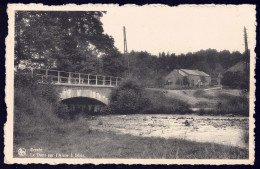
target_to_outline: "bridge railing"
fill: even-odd
[[[61,71],[46,69],[32,69],[32,75],[38,77],[40,81],[45,82],[43,81],[49,80],[53,83],[57,84],[61,84],[80,85],[91,85],[110,86],[118,86],[121,80],[121,78],[119,77],[105,76],[101,75],[96,75],[80,73],[69,72]]]

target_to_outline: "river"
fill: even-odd
[[[200,142],[207,142],[220,144],[234,146],[244,148],[248,148],[248,143],[245,143],[245,134],[248,129],[249,122],[247,117],[234,117],[212,116],[186,115],[170,115],[160,114],[146,115],[136,114],[134,115],[117,115],[97,116],[93,118],[88,118],[89,122],[91,128],[100,130],[105,131],[114,132],[118,134],[129,134],[137,136],[146,137],[176,138]]]

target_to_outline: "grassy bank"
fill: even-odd
[[[54,153],[52,154],[60,153],[64,154],[77,153],[82,154],[87,158],[146,158],[189,159],[244,159],[248,158],[248,150],[239,148],[209,143],[200,143],[177,139],[150,138],[146,137],[140,137],[128,135],[101,132],[95,130],[91,130],[86,126],[82,120],[80,121],[76,121],[67,125],[63,124],[64,128],[48,129],[47,131],[45,127],[37,132],[31,133],[24,137],[20,136],[16,137],[16,143],[14,149],[14,156],[17,157],[17,152],[18,148],[23,147],[27,149],[34,148],[39,148],[43,149],[42,153]]]
[[[249,99],[246,94],[247,93],[242,93],[238,95],[233,95],[219,91],[220,92],[213,94],[215,95],[211,95],[202,90],[199,90],[194,93],[195,98],[196,97],[200,97],[212,100],[214,99],[216,103],[214,104],[213,104],[209,102],[200,102],[195,105],[198,107],[202,107],[200,108],[208,107],[213,109],[211,110],[201,110],[199,111],[199,115],[203,115],[207,114],[214,115],[226,115],[239,116],[243,116],[248,117],[249,115]]]

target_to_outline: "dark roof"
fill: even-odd
[[[238,62],[234,65],[227,69],[225,73],[228,72],[236,72],[240,71],[243,72],[246,65],[247,68],[249,65],[247,62],[241,61],[239,62]]]
[[[189,75],[202,76],[210,76],[204,72],[197,70],[182,69],[181,70],[180,68],[179,73],[182,74],[182,72]]]

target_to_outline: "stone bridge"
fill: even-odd
[[[109,97],[112,90],[115,87],[120,83],[121,79],[120,77],[116,77],[99,75],[95,75],[79,73],[61,71],[45,69],[32,69],[32,74],[38,78],[40,82],[45,83],[43,82],[49,81],[54,85],[55,85],[57,89],[60,94],[60,100],[64,100],[72,98],[77,98],[81,97],[94,99],[103,103],[106,105],[109,104]]]
[[[56,86],[60,94],[60,96],[61,100],[70,99],[68,98],[84,97],[91,98],[99,101],[107,105],[109,104],[109,97],[112,90],[113,86],[88,86],[70,85],[57,84],[54,86]]]

